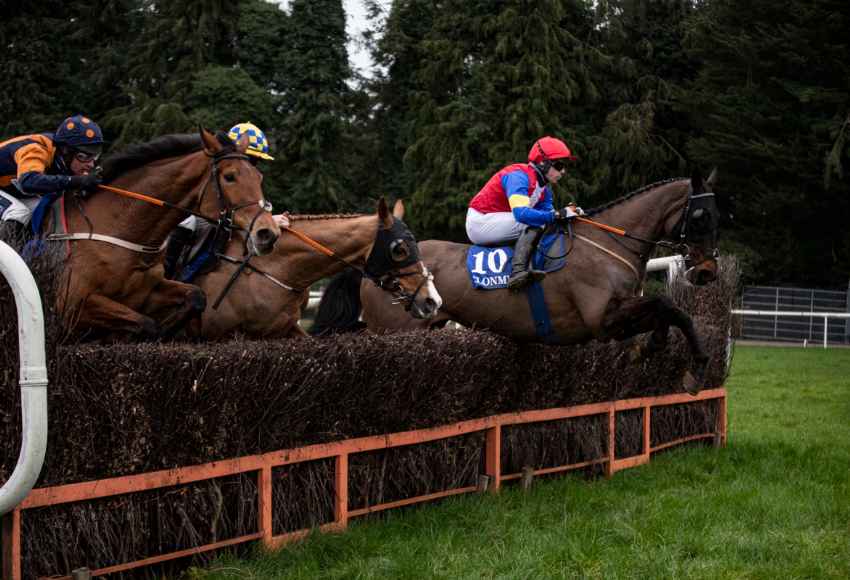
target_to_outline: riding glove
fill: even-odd
[[[562,209],[555,211],[555,221],[567,221],[576,217],[584,215],[584,211],[580,208],[576,206],[567,206]]]
[[[78,190],[80,196],[85,198],[89,194],[95,191],[102,181],[99,175],[94,173],[84,175],[74,176],[70,177],[69,188]]]

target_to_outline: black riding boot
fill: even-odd
[[[165,276],[166,279],[174,279],[178,272],[178,266],[183,266],[180,263],[185,247],[191,243],[194,233],[192,230],[182,227],[177,227],[172,233],[169,239],[165,252],[164,262]]]
[[[545,272],[533,269],[530,262],[530,258],[544,228],[526,227],[522,234],[518,239],[515,245],[512,263],[512,273],[508,283],[508,289],[512,291],[518,291],[530,284],[541,280],[546,276]]]

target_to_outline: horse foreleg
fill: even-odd
[[[668,340],[669,326],[675,326],[680,330],[688,342],[694,361],[693,374],[686,375],[684,385],[687,391],[692,394],[699,393],[708,363],[708,357],[696,332],[692,320],[688,314],[674,305],[668,297],[642,297],[625,300],[618,308],[608,313],[603,322],[604,333],[607,337],[624,340],[645,332],[652,332],[648,348],[648,355],[665,348]]]
[[[74,312],[63,312],[69,330],[79,330],[94,329],[103,330],[113,333],[117,331],[128,332],[140,337],[151,338],[158,336],[159,327],[153,319],[111,299],[99,294],[90,294]]]
[[[151,293],[145,304],[145,311],[155,316],[159,313],[168,312],[160,321],[160,337],[167,338],[172,336],[185,326],[187,322],[201,315],[206,307],[206,295],[199,287],[189,284],[164,279]]]

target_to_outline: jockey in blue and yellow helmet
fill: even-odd
[[[188,216],[172,233],[165,251],[164,264],[166,278],[187,281],[199,270],[203,268],[204,264],[199,264],[199,259],[192,255],[191,251],[200,246],[208,237],[211,233],[212,229],[209,223],[199,220],[194,216]],[[232,141],[237,142],[247,134],[248,140],[248,146],[246,153],[254,166],[260,160],[275,160],[269,153],[269,144],[264,132],[251,122],[235,124],[228,132],[228,136]],[[288,220],[283,216],[276,216],[279,225],[288,225]]]

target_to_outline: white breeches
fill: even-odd
[[[468,208],[466,220],[466,230],[468,237],[473,244],[480,245],[494,245],[503,244],[517,240],[527,226],[516,221],[512,212],[499,212],[484,214],[472,208]]]
[[[3,200],[0,200],[0,207],[5,207],[1,217],[2,221],[16,221],[27,226],[31,220],[32,212],[38,204],[40,200],[40,196],[17,198],[0,189],[0,196]]]

